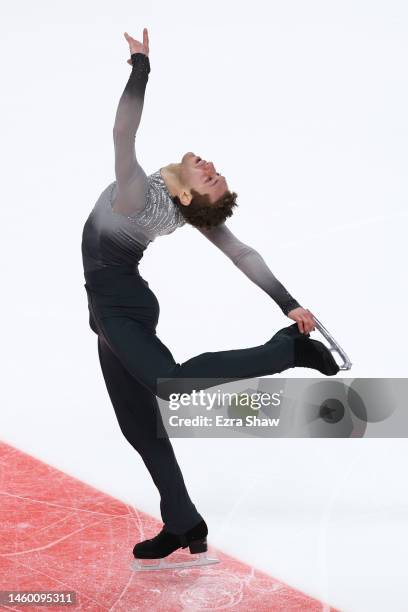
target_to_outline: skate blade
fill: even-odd
[[[220,563],[219,559],[210,557],[205,553],[200,553],[194,554],[194,559],[188,561],[176,562],[167,561],[166,558],[160,559],[135,559],[132,563],[131,568],[135,571],[141,571],[156,570],[194,567],[198,567],[211,564]]]
[[[340,370],[350,370],[352,366],[352,363],[347,355],[340,345],[336,341],[318,319],[314,315],[314,320],[316,324],[316,327],[321,334],[322,334],[329,344],[329,349],[332,353],[337,352],[342,360],[343,362],[339,367]]]

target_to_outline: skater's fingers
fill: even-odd
[[[310,332],[312,328],[312,324],[307,314],[304,317],[303,321],[304,333],[306,334],[310,333]]]
[[[314,318],[312,314],[309,309],[306,309],[307,327],[307,333],[309,333],[315,329],[315,323]]]
[[[311,313],[305,309],[299,307],[289,312],[288,316],[297,323],[298,327],[300,333],[304,334],[308,334],[313,327],[314,326],[314,322],[311,316]]]
[[[149,39],[148,32],[147,28],[144,28],[143,31],[143,44],[147,51],[148,53],[149,49]]]

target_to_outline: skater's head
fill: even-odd
[[[177,164],[170,164],[162,169],[162,175],[170,191],[173,200],[187,222],[197,227],[212,227],[220,224],[233,214],[233,209],[236,205],[237,193],[229,191],[226,179],[221,173],[217,172],[212,162],[208,162],[191,152],[187,152],[182,158],[181,162]]]

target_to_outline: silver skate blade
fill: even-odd
[[[340,370],[350,370],[352,366],[352,363],[347,355],[340,345],[336,341],[318,319],[314,315],[314,320],[316,324],[316,327],[318,330],[324,337],[326,339],[330,346],[329,350],[333,352],[336,351],[339,355],[343,362],[339,367]]]
[[[131,569],[135,571],[162,570],[163,569],[176,569],[180,568],[197,567],[211,564],[220,563],[219,559],[215,558],[209,557],[206,552],[194,554],[194,559],[188,561],[178,562],[172,562],[165,559],[167,558],[157,559],[136,559],[132,562]]]

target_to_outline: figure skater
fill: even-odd
[[[225,224],[236,206],[237,193],[229,191],[225,177],[209,162],[190,152],[185,153],[180,162],[168,164],[148,176],[138,162],[135,140],[143,109],[145,90],[150,70],[148,30],[144,27],[142,43],[124,33],[130,52],[131,73],[118,104],[113,130],[115,162],[115,180],[102,191],[84,225],[81,245],[90,324],[97,337],[98,354],[105,383],[123,435],[141,456],[160,494],[160,506],[163,528],[155,538],[136,544],[133,553],[136,558],[163,558],[182,546],[195,553],[207,550],[207,525],[190,498],[170,441],[163,427],[159,438],[157,434],[161,421],[157,397],[168,399],[170,393],[205,389],[220,382],[273,374],[297,366],[313,368],[328,376],[336,375],[339,367],[328,349],[320,342],[310,339],[310,331],[315,329],[313,315],[293,298],[273,274],[257,250],[238,240]],[[159,312],[158,300],[139,271],[139,263],[147,246],[158,236],[169,234],[185,224],[193,226],[223,252],[252,281],[265,291],[294,323],[280,331],[261,345],[242,349],[203,353],[180,364],[156,335]],[[161,387],[159,380],[170,381]]]

